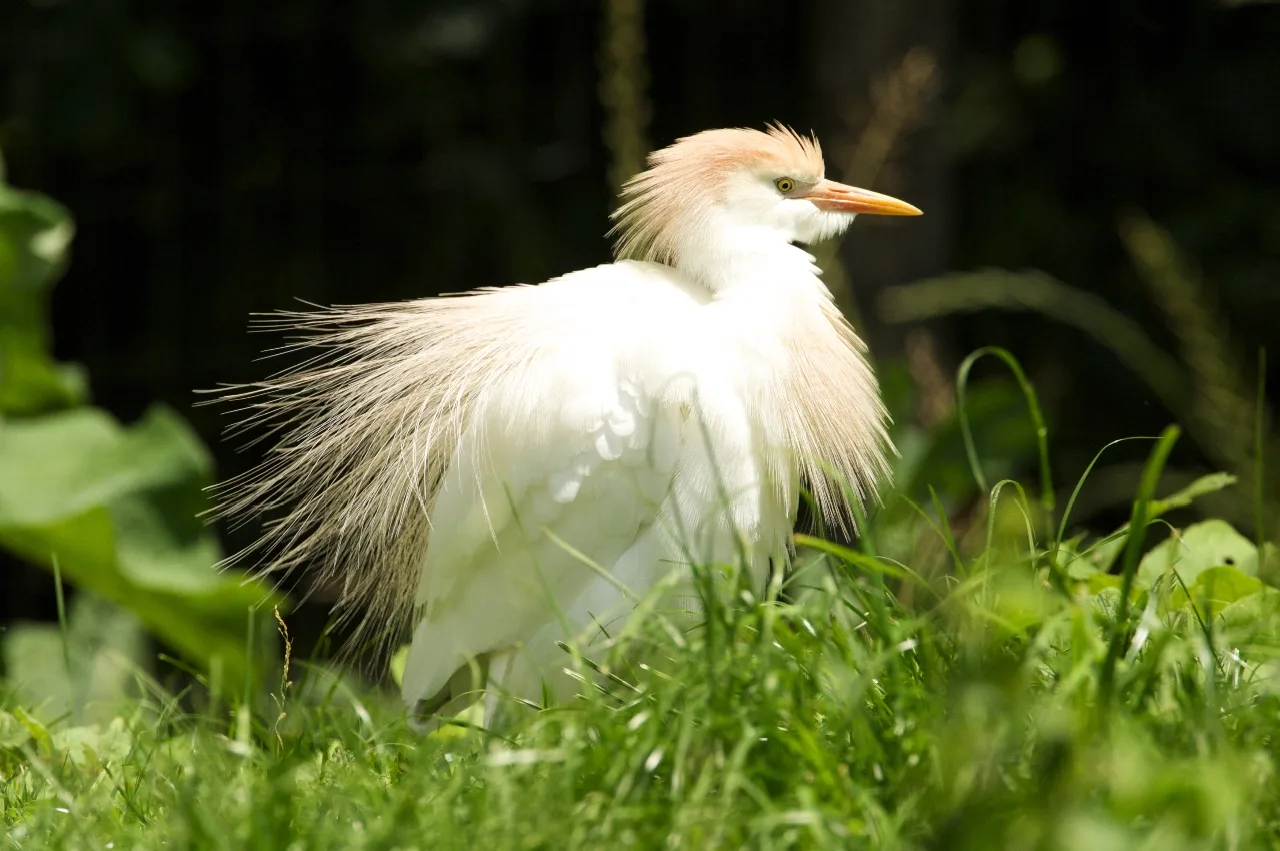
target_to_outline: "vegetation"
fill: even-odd
[[[0,812],[5,848],[570,848],[1177,849],[1279,847],[1280,565],[1274,471],[1263,462],[1280,444],[1244,344],[1274,327],[1275,198],[1261,190],[1280,123],[1257,99],[1275,76],[1277,18],[1258,3],[1173,3],[1160,15],[1131,0],[1077,25],[1065,1],[1012,15],[1000,3],[929,3],[945,27],[915,6],[815,0],[784,39],[770,4],[746,4],[734,22],[715,4],[384,3],[321,11],[312,3],[149,10],[109,0],[94,4],[13,4],[2,8],[0,140],[26,176],[70,202],[94,239],[72,275],[85,308],[59,325],[93,365],[104,406],[91,404],[86,373],[52,357],[50,290],[66,269],[73,224],[60,204],[0,182],[0,558],[45,567],[59,620],[0,624]],[[585,684],[580,700],[548,711],[510,703],[492,730],[467,715],[428,736],[410,727],[394,694],[396,659],[364,676],[333,664],[284,595],[236,573],[213,572],[222,545],[199,520],[214,458],[177,408],[260,346],[225,329],[298,295],[327,302],[396,298],[544,276],[604,259],[602,180],[625,180],[655,138],[775,117],[822,129],[833,174],[945,208],[954,220],[904,244],[871,227],[819,255],[840,304],[890,359],[877,364],[900,448],[893,490],[868,511],[856,543],[799,535],[797,569],[759,600],[739,587],[733,565],[705,566],[706,623],[682,633],[651,611],[594,658],[564,653]],[[1183,430],[1095,445],[1169,415]],[[166,399],[126,426],[108,411],[137,410],[137,387]],[[914,281],[947,257],[960,267],[1012,266]],[[993,311],[1032,313],[1053,321],[992,324]],[[1179,246],[1221,274],[1209,287]],[[220,447],[222,470],[243,465]]]
[[[542,711],[511,704],[494,730],[465,719],[424,737],[409,727],[395,698],[319,660],[295,659],[284,614],[264,589],[209,571],[217,546],[192,520],[209,467],[203,450],[174,412],[158,408],[128,428],[87,404],[80,374],[49,359],[42,303],[61,266],[71,228],[64,212],[41,196],[0,191],[0,345],[6,357],[0,381],[0,543],[81,589],[56,626],[19,625],[2,637],[7,683],[0,695],[0,804],[8,847],[607,848],[867,847],[872,848],[1238,848],[1280,843],[1280,800],[1276,795],[1280,573],[1274,545],[1249,541],[1220,518],[1191,522],[1196,500],[1238,488],[1232,474],[1204,475],[1172,494],[1161,483],[1178,430],[1153,438],[1127,525],[1106,536],[1066,535],[1088,475],[1061,500],[1049,480],[1048,443],[1036,397],[1011,354],[980,351],[961,368],[959,405],[929,429],[911,425],[912,397],[898,367],[884,368],[889,397],[899,415],[897,488],[866,520],[856,549],[801,535],[798,568],[760,600],[738,587],[732,565],[703,570],[709,610],[705,625],[680,633],[651,611],[598,658],[582,659],[566,646],[565,664],[595,686],[573,705]],[[987,354],[1007,364],[1018,381],[967,383],[972,364]],[[156,671],[142,636],[143,626],[179,652]],[[1040,458],[1038,497],[1004,476]],[[280,641],[267,642],[266,617],[273,617]]]
[[[104,719],[91,727],[51,717],[18,695],[0,713],[0,799],[12,846],[426,848],[776,847],[1160,849],[1257,847],[1280,839],[1280,804],[1275,796],[1277,692],[1275,686],[1280,590],[1256,547],[1219,520],[1194,523],[1151,548],[1144,545],[1148,526],[1230,479],[1216,476],[1161,501],[1151,497],[1175,431],[1156,442],[1133,512],[1133,530],[1093,541],[1042,536],[1028,520],[1035,512],[1016,496],[994,515],[986,546],[970,553],[943,524],[935,531],[956,570],[930,579],[893,559],[809,539],[806,566],[767,598],[713,607],[703,627],[684,634],[667,631],[658,612],[618,643],[645,649],[645,667],[607,659],[565,661],[583,673],[603,665],[610,685],[565,708],[536,712],[519,708],[495,731],[453,726],[423,738],[408,728],[395,701],[357,688],[324,667],[288,659],[272,705],[218,702],[202,688],[171,695],[138,671],[130,676],[139,700],[75,707]],[[71,655],[83,652],[72,629],[63,638]]]
[[[234,682],[242,681],[248,669],[244,638],[249,611],[271,601],[263,588],[210,570],[220,557],[216,538],[197,516],[204,503],[202,488],[212,482],[212,463],[205,447],[173,410],[155,405],[132,427],[123,427],[103,410],[87,405],[86,380],[79,369],[52,361],[46,312],[50,289],[64,268],[73,228],[66,210],[45,197],[7,187],[0,167],[0,548],[45,566],[84,590],[128,609],[146,627],[200,668],[221,670]]]

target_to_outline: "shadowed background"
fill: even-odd
[[[952,414],[956,365],[974,347],[1001,344],[1022,360],[1045,402],[1058,480],[1072,482],[1103,443],[1184,420],[1190,434],[1175,459],[1186,476],[1212,468],[1252,476],[1259,347],[1273,345],[1280,306],[1280,7],[1203,2],[1024,3],[990,0],[827,0],[721,3],[708,0],[493,0],[167,4],[122,0],[13,0],[0,7],[0,145],[12,185],[45,193],[67,205],[77,224],[69,271],[52,296],[57,357],[86,367],[94,402],[129,423],[158,400],[184,415],[213,450],[221,477],[244,470],[255,457],[219,440],[220,413],[193,406],[193,389],[261,377],[270,366],[252,361],[272,340],[247,334],[248,314],[294,305],[402,299],[543,278],[610,259],[605,233],[617,181],[639,168],[643,152],[704,128],[780,121],[820,134],[830,175],[917,203],[927,216],[906,222],[859,221],[838,252],[819,252],[834,292],[871,344],[888,386],[914,386],[907,415],[927,428]],[[53,616],[49,574],[7,560],[0,620]],[[1142,447],[1104,469],[1093,515],[1102,526],[1124,517]],[[1256,512],[1226,495],[1216,509],[1249,530]],[[1042,270],[1043,276],[1007,276],[987,269]]]

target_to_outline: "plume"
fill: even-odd
[[[536,343],[525,321],[531,287],[520,286],[399,303],[278,312],[256,322],[259,330],[292,332],[299,337],[279,353],[307,353],[308,358],[264,381],[222,388],[221,400],[236,404],[240,419],[228,430],[231,437],[255,434],[250,444],[277,437],[258,467],[216,486],[216,515],[235,523],[261,518],[264,532],[254,544],[228,559],[226,564],[244,564],[266,572],[285,574],[303,567],[313,569],[320,584],[336,583],[340,591],[338,610],[342,620],[356,622],[352,646],[368,643],[382,648],[401,637],[412,613],[420,554],[425,550],[433,500],[479,393],[527,359]]]

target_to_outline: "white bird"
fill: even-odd
[[[740,564],[761,592],[772,564],[786,564],[803,481],[829,525],[848,529],[851,500],[862,500],[887,473],[887,416],[861,340],[838,312],[811,255],[794,246],[840,235],[858,214],[918,215],[921,211],[897,199],[827,180],[818,142],[775,124],[767,131],[724,129],[697,133],[651,155],[648,169],[627,183],[615,217],[616,261],[530,286],[494,288],[407,302],[278,314],[267,324],[304,334],[295,347],[316,349],[309,361],[263,382],[230,389],[249,413],[243,424],[283,435],[257,469],[225,484],[221,511],[232,516],[274,516],[252,553],[271,571],[308,567],[341,587],[340,607],[359,621],[359,635],[393,641],[413,635],[402,679],[403,698],[419,712],[455,711],[484,686],[491,720],[500,691],[538,702],[546,693],[562,700],[576,691],[557,641],[616,631],[636,602],[673,572],[687,578],[691,564]],[[668,593],[688,604],[695,592],[677,581]]]

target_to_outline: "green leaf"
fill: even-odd
[[[1226,472],[1217,472],[1200,477],[1187,486],[1164,498],[1154,501],[1151,506],[1152,516],[1156,517],[1175,509],[1189,506],[1197,499],[1206,495],[1217,492],[1234,485],[1237,481],[1237,477]]]
[[[4,642],[0,646],[7,678],[15,689],[17,698],[34,713],[44,720],[51,721],[69,712],[73,702],[72,688],[65,668],[58,626],[45,623],[20,623],[8,630]]]
[[[133,744],[132,737],[122,718],[116,717],[105,729],[98,725],[65,728],[52,733],[52,745],[55,752],[65,757],[73,764],[79,767],[95,768],[104,763],[120,762],[129,755]]]
[[[120,711],[120,706],[135,696],[132,688],[144,659],[145,636],[138,619],[126,610],[89,593],[81,593],[72,600],[65,635],[59,625],[43,623],[19,623],[10,628],[6,642],[0,645],[7,677],[20,702],[48,721],[69,716],[80,722],[107,721]]]
[[[1213,567],[1231,566],[1249,576],[1257,576],[1258,554],[1255,545],[1224,521],[1213,519],[1189,526],[1179,534],[1168,538],[1145,555],[1139,567],[1138,576],[1140,582],[1148,586],[1169,570],[1176,570],[1183,583],[1191,588],[1201,573]]]
[[[31,734],[27,727],[14,715],[0,709],[0,750],[18,748],[31,739]]]
[[[1218,472],[1200,477],[1187,486],[1164,498],[1155,500],[1149,505],[1149,518],[1153,520],[1172,510],[1188,506],[1198,498],[1219,491],[1235,484],[1237,478],[1230,474]],[[1090,560],[1097,570],[1105,572],[1109,570],[1122,549],[1127,538],[1128,523],[1093,548],[1089,553]],[[1140,571],[1139,578],[1144,578]]]
[[[81,404],[87,396],[87,384],[80,368],[58,364],[51,358],[47,310],[48,291],[65,269],[68,245],[75,230],[66,209],[42,195],[18,191],[0,183],[0,414],[31,414]]]
[[[397,687],[402,686],[404,672],[408,657],[409,651],[409,645],[402,645],[397,649],[388,662],[388,669],[393,681]]]
[[[1121,577],[1111,574],[1095,573],[1088,576],[1085,580],[1085,585],[1092,594],[1096,595],[1101,593],[1107,589],[1114,589],[1118,592],[1121,587],[1122,581]]]
[[[13,715],[40,747],[46,751],[51,750],[52,742],[48,727],[37,718],[20,708],[15,708]]]
[[[1264,586],[1256,592],[1242,597],[1222,608],[1219,619],[1223,630],[1231,636],[1231,641],[1247,644],[1259,638],[1268,646],[1267,655],[1274,655],[1275,644],[1280,631],[1280,590]]]
[[[1129,526],[1127,523],[1116,531],[1095,543],[1087,552],[1087,557],[1096,571],[1105,573],[1110,571],[1125,546],[1127,539]]]
[[[204,504],[202,489],[211,479],[211,459],[187,425],[169,409],[155,406],[135,426],[125,429],[100,410],[83,408],[17,421],[0,422],[0,545],[33,562],[51,567],[56,561],[67,580],[134,612],[147,627],[187,658],[208,669],[219,657],[228,677],[241,678],[249,661],[245,645],[246,619],[257,608],[263,618],[280,599],[258,582],[246,582],[241,574],[219,573],[214,567],[220,555],[216,541],[197,516]]]
[[[1234,567],[1221,566],[1209,568],[1200,573],[1195,582],[1189,586],[1190,598],[1180,585],[1170,594],[1170,605],[1174,607],[1184,607],[1192,600],[1205,617],[1214,618],[1230,604],[1255,594],[1263,588],[1261,581]]]

